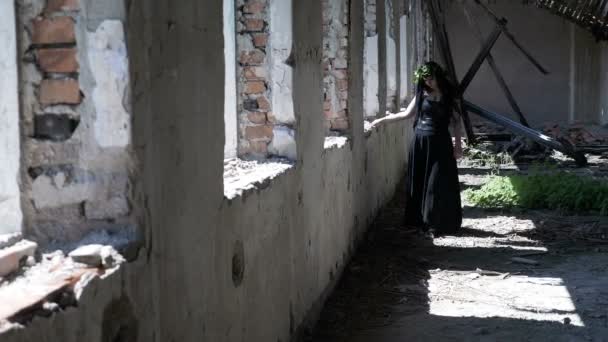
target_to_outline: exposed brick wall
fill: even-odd
[[[242,157],[248,156],[263,157],[268,157],[268,144],[272,141],[274,122],[271,109],[270,94],[270,83],[268,65],[269,11],[269,0],[237,0],[237,54],[238,58],[237,79],[237,105],[239,129],[239,138],[238,155]]]
[[[119,20],[103,20],[103,14],[96,12],[96,25],[88,25],[87,13],[83,10],[86,0],[17,0],[18,26],[24,28],[20,34],[22,155],[22,208],[24,216],[24,233],[41,242],[79,239],[91,231],[102,229],[115,230],[131,226],[131,207],[129,197],[131,160],[129,141],[130,129],[129,108],[128,87],[128,66],[122,31]]]
[[[324,92],[324,107],[325,127],[327,131],[342,132],[347,131],[349,127],[347,104],[348,92],[348,77],[349,7],[349,0],[322,0],[323,12],[323,44]]]
[[[377,35],[376,14],[376,0],[365,0],[365,14],[364,18],[365,22],[364,27],[365,25],[365,37],[371,37]]]

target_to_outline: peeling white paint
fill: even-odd
[[[270,56],[269,60],[271,72],[271,99],[273,114],[279,123],[291,125],[295,123],[294,107],[293,102],[293,72],[291,67],[285,63],[289,56],[291,51],[293,41],[292,14],[292,0],[273,0],[270,5],[270,31],[274,33],[270,35]]]
[[[81,183],[65,184],[66,177],[64,173],[59,172],[52,178],[46,175],[42,175],[35,179],[32,185],[32,189],[35,207],[39,209],[44,208],[55,208],[67,205],[79,203],[94,197],[95,187],[89,183]]]
[[[225,83],[224,106],[225,138],[224,158],[231,158],[236,157],[238,136],[237,129],[237,101],[236,97],[237,92],[236,77],[236,36],[235,9],[233,0],[224,0],[224,45],[225,67]]]
[[[366,117],[375,117],[379,111],[378,90],[379,84],[378,61],[378,36],[376,35],[371,37],[366,37],[364,45],[364,103],[364,113]]]
[[[96,113],[96,118],[94,126],[96,139],[100,147],[126,147],[130,142],[130,115],[124,104],[130,102],[124,98],[128,92],[129,77],[128,70],[128,61],[123,24],[117,20],[108,20],[101,23],[95,32],[88,32],[88,55],[90,65],[96,84],[92,92],[92,97]]]
[[[13,1],[0,1],[0,8],[0,41],[2,45],[0,52],[0,172],[0,234],[16,232],[21,230],[22,215],[20,204],[20,192],[18,184],[18,178],[20,154],[19,129],[19,116],[17,60],[15,25],[15,10]]]
[[[289,158],[291,160],[296,160],[297,156],[297,153],[295,137],[295,131],[287,127],[281,126],[275,126],[273,129],[273,139],[268,148],[269,151],[272,155]]]

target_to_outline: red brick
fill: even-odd
[[[265,79],[266,75],[266,72],[264,68],[259,66],[257,67],[247,67],[243,68],[243,74],[246,80],[258,80]]]
[[[68,43],[75,43],[76,41],[73,18],[67,17],[58,17],[56,18],[46,19],[38,18],[33,21],[33,29],[32,44],[45,44]]]
[[[347,74],[346,70],[342,69],[336,69],[338,70],[334,70],[331,72],[333,76],[337,78],[338,79],[347,79]]]
[[[332,130],[336,130],[343,131],[348,129],[349,128],[349,124],[348,119],[344,118],[341,118],[337,119],[332,119],[331,122],[331,128]]]
[[[268,39],[268,34],[264,33],[253,34],[253,42],[255,47],[266,47]]]
[[[250,151],[253,153],[266,155],[268,152],[268,143],[263,141],[251,141],[250,144]]]
[[[264,27],[264,20],[260,19],[247,18],[249,19],[245,19],[245,26],[248,31],[261,31]]]
[[[260,110],[267,111],[271,109],[271,107],[270,103],[266,97],[264,96],[260,96],[257,100],[258,106]]]
[[[77,59],[77,50],[74,48],[61,48],[59,49],[40,49],[37,51],[39,64],[41,69],[46,72],[71,73],[78,72],[79,66]]]
[[[264,92],[266,89],[265,83],[262,81],[250,81],[246,83],[245,93],[248,94],[256,94]]]
[[[249,121],[255,124],[265,124],[266,122],[266,113],[264,112],[251,112],[247,114]]]
[[[342,91],[343,90],[347,90],[348,86],[348,80],[346,79],[339,79],[337,82],[338,89]]]
[[[75,11],[79,10],[80,7],[79,0],[48,0],[45,12],[49,13],[53,12],[68,11]]]
[[[266,115],[267,119],[268,122],[272,124],[277,123],[276,118],[272,112],[268,112]]]
[[[245,138],[248,140],[256,140],[265,139],[270,140],[273,136],[273,125],[259,125],[257,126],[246,126]]]
[[[244,13],[255,14],[261,14],[264,9],[265,5],[265,1],[249,1],[244,7]]]
[[[259,65],[263,63],[265,58],[265,53],[257,49],[249,52],[242,52],[239,61],[242,65]]]
[[[39,95],[41,104],[45,105],[62,104],[79,104],[81,100],[79,85],[78,81],[71,79],[66,80],[44,80],[41,82]]]

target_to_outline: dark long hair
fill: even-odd
[[[432,77],[436,80],[438,88],[442,95],[442,101],[452,110],[454,107],[456,94],[456,90],[453,84],[448,79],[445,71],[440,65],[433,61],[428,61],[420,67],[426,67],[430,72]],[[420,77],[417,81],[416,88],[416,93],[417,99],[422,100],[424,91],[430,92],[431,90],[426,84],[424,78]]]

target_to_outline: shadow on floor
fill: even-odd
[[[608,341],[608,289],[604,293],[602,282],[608,283],[608,273],[603,265],[608,265],[608,254],[604,247],[590,246],[587,239],[572,260],[568,255],[568,248],[578,245],[571,228],[555,231],[547,221],[564,224],[565,220],[550,213],[502,213],[498,211],[487,212],[472,208],[465,208],[465,217],[473,221],[495,215],[499,217],[516,217],[519,222],[532,222],[534,229],[519,232],[514,226],[498,231],[476,227],[464,227],[457,236],[462,245],[439,246],[401,227],[404,204],[404,191],[397,191],[395,197],[378,216],[356,254],[345,270],[337,287],[326,303],[316,328],[304,340],[318,342],[333,341],[506,341]],[[520,303],[512,305],[510,317],[505,317],[503,312],[486,312],[479,316],[472,317],[466,312],[456,312],[440,315],[433,313],[433,302],[449,303],[450,281],[442,283],[443,289],[429,290],[429,283],[436,269],[456,275],[455,279],[461,279],[455,287],[462,287],[481,270],[490,270],[492,275],[539,281],[554,281],[556,286],[539,287],[558,290],[563,287],[573,303],[573,309],[553,309],[545,311]],[[521,256],[540,261],[541,265],[526,265],[510,262],[510,257]],[[588,218],[598,232],[608,232],[608,224],[595,218]],[[541,315],[554,319],[534,319],[517,317],[520,312],[522,316]],[[534,256],[535,250],[521,250],[530,246],[544,248]],[[473,295],[472,304],[483,309],[484,303],[481,298],[477,304]],[[580,317],[581,324],[570,324],[570,317]],[[532,300],[542,297],[544,293],[530,294]],[[502,305],[510,308],[509,298],[504,298]],[[511,239],[501,245],[503,239],[514,236],[518,239]],[[597,264],[597,272],[594,274],[593,264]],[[574,217],[571,224],[581,221]],[[497,242],[489,246],[487,240]],[[483,291],[483,287],[470,290]]]

